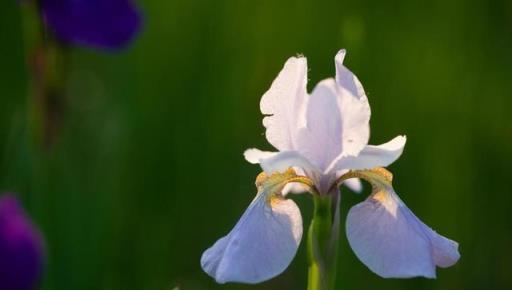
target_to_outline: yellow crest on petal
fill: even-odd
[[[359,170],[351,171],[345,174],[340,178],[338,184],[350,178],[361,178],[369,182],[372,186],[372,195],[367,199],[377,202],[381,203],[392,215],[396,214],[396,203],[390,199],[390,192],[393,191],[392,186],[393,174],[386,169],[381,167],[377,167],[369,170]]]
[[[312,194],[317,192],[312,180],[305,176],[297,175],[293,168],[288,168],[286,171],[273,173],[271,176],[262,171],[256,178],[255,184],[258,190],[258,194],[265,194],[268,204],[272,206],[284,199],[283,195],[281,193],[285,185],[291,182],[301,183],[309,187]]]

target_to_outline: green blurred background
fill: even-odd
[[[17,192],[47,239],[48,262],[42,290],[138,289],[167,290],[179,284],[183,290],[222,289],[306,289],[307,272],[305,243],[301,244],[297,257],[285,273],[261,285],[218,285],[201,270],[199,263],[201,252],[230,230],[255,194],[254,179],[260,168],[243,160],[242,153],[248,147],[271,149],[264,138],[258,99],[266,91],[288,57],[301,53],[309,57],[309,90],[317,81],[334,75],[333,57],[340,47],[348,50],[346,65],[359,76],[368,94],[372,110],[370,144],[380,144],[401,133],[409,136],[405,152],[391,168],[395,176],[395,186],[404,201],[428,225],[460,243],[461,259],[453,268],[438,270],[438,280],[417,279],[401,280],[379,278],[357,260],[342,232],[338,289],[512,289],[512,186],[510,182],[512,154],[512,2],[508,0],[440,1],[375,1],[363,0],[327,1],[210,1],[140,1],[146,17],[143,32],[130,48],[114,56],[76,48],[71,55],[67,98],[56,144],[49,152],[34,143],[29,125],[31,101],[27,87],[29,78],[25,64],[20,12],[15,0],[0,3],[0,190]],[[349,208],[367,195],[368,185],[363,196],[344,191],[342,223]],[[306,196],[296,196],[308,227],[312,201]]]

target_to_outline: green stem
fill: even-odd
[[[308,233],[308,258],[309,262],[308,285],[308,290],[333,290],[335,285],[336,277],[336,267],[339,229],[339,222],[336,212],[338,208],[337,199],[339,196],[336,191],[336,194],[322,195],[314,195],[314,215]]]

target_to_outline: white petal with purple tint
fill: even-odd
[[[254,164],[258,164],[262,161],[261,160],[269,158],[274,156],[279,152],[275,152],[263,151],[255,148],[251,148],[244,151],[244,157],[249,163]]]
[[[406,141],[406,136],[398,136],[388,142],[380,145],[366,145],[362,151],[356,156],[342,156],[339,158],[331,165],[329,170],[337,170],[349,169],[353,170],[370,169],[377,167],[385,167],[391,164],[399,158],[403,151]]]
[[[419,220],[405,205],[389,185],[373,194],[365,201],[351,208],[347,217],[346,228],[348,240],[357,257],[372,271],[385,278],[406,278],[420,276],[431,278],[436,278],[436,266],[445,267],[453,265],[460,257],[457,243],[439,235]]]
[[[283,151],[276,154],[268,158],[260,160],[260,164],[263,170],[269,175],[276,172],[283,172],[291,167],[295,167],[301,169],[308,177],[315,179],[320,177],[321,171],[313,164],[306,158],[299,153],[295,151]]]
[[[220,239],[202,255],[201,262],[202,268],[219,283],[238,282],[253,284],[267,280],[283,272],[288,266],[295,255],[302,236],[302,219],[297,205],[292,201],[277,196],[271,197],[265,192],[261,192],[253,201],[230,233],[226,236]]]
[[[279,74],[272,84],[270,89],[261,98],[260,105],[261,113],[267,116],[262,120],[266,130],[267,141],[280,151],[295,149],[296,136],[299,127],[303,126],[301,121],[304,109],[304,103],[307,96],[306,86],[307,82],[307,62],[305,57],[290,57]]]
[[[371,112],[367,97],[361,83],[355,75],[343,65],[346,52],[343,48],[337,54],[335,58],[336,72],[336,82],[340,91],[340,112],[344,119],[344,131],[342,135],[343,145],[343,155],[357,155],[368,142],[369,136],[369,123]]]

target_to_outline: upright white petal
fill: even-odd
[[[306,127],[300,132],[297,144],[299,152],[319,168],[323,171],[335,157],[339,155],[342,149],[342,141],[343,121],[339,104],[340,98],[334,79],[327,79],[319,83],[314,89],[307,101],[306,110]]]
[[[268,141],[276,148],[281,151],[295,149],[295,140],[298,128],[304,125],[302,120],[303,118],[304,104],[307,93],[306,84],[307,86],[307,62],[305,57],[292,57],[285,63],[284,67],[272,84],[271,87],[263,96],[260,103],[260,107],[262,114],[267,115],[263,120],[263,124],[266,128],[266,136]]]
[[[373,194],[365,201],[351,208],[347,217],[346,226],[348,240],[357,257],[372,271],[385,278],[406,278],[420,276],[431,278],[436,278],[436,266],[445,267],[453,265],[460,257],[457,243],[439,235],[419,220],[405,205],[396,194],[393,189],[389,186]]]
[[[386,167],[398,159],[402,153],[406,142],[406,136],[398,136],[388,142],[380,145],[368,145],[356,156],[339,156],[330,166],[328,170],[330,171],[334,170],[336,171],[346,169],[354,170],[363,169],[369,169],[377,167]]]
[[[346,55],[346,49],[341,49],[335,57],[336,73],[336,81],[338,85],[344,88],[352,93],[352,95],[360,99],[367,99],[365,92],[362,85],[357,77],[349,70],[342,64]]]
[[[302,220],[299,209],[293,201],[277,197],[271,197],[263,191],[253,201],[230,233],[216,242],[213,246],[204,252],[201,259],[201,264],[204,271],[214,278],[218,283],[237,282],[253,284],[267,280],[283,272],[288,266],[295,255],[302,236]]]
[[[346,53],[342,48],[335,57],[336,73],[336,82],[340,91],[340,104],[339,104],[341,115],[343,119],[342,146],[344,155],[357,155],[368,142],[369,136],[369,123],[371,112],[367,97],[361,84],[357,77],[342,64]]]
[[[357,155],[368,142],[370,110],[366,98],[360,98],[354,95],[348,90],[338,85],[334,79],[328,79],[321,82],[317,85],[308,99],[306,107],[306,128],[300,131],[297,150],[322,170],[325,171],[329,166],[338,156]]]

